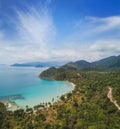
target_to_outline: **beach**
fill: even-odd
[[[15,110],[19,108],[26,109],[26,105],[30,106],[28,107],[33,107],[41,103],[51,102],[53,98],[56,99],[57,97],[70,92],[74,89],[74,84],[66,82],[67,81],[46,80],[40,79],[38,76],[42,71],[46,69],[47,68],[37,68],[15,67],[15,68],[7,66],[1,66],[0,69],[1,73],[0,74],[1,78],[0,83],[0,102],[3,102],[6,106],[8,110]]]
[[[12,110],[13,111],[19,109],[19,106],[14,102],[8,99],[0,99],[0,103],[1,102],[5,105],[7,110]]]
[[[72,85],[73,88],[77,87],[76,86],[73,82],[67,81],[65,82],[70,83],[68,84]]]

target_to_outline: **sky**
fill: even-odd
[[[116,55],[120,55],[120,0],[0,0],[0,64],[7,64],[28,62],[37,61],[43,62],[48,61],[69,61],[82,60],[93,61],[110,56]]]

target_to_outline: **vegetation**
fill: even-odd
[[[51,77],[52,79],[63,80],[68,80],[76,84],[76,86],[74,90],[70,93],[61,96],[59,101],[52,104],[50,103],[45,103],[34,106],[34,108],[33,109],[26,106],[26,112],[22,109],[13,112],[9,111],[8,112],[5,107],[1,102],[0,105],[0,128],[3,129],[119,129],[120,127],[120,112],[115,106],[107,97],[108,87],[112,87],[113,89],[113,95],[119,105],[120,105],[120,98],[119,94],[120,88],[120,72],[114,72],[86,71],[82,72],[78,70],[68,70],[52,68],[40,74],[42,75],[40,76],[46,78]]]
[[[74,62],[67,63],[67,64],[61,67],[61,68],[65,69],[76,70],[80,70],[87,71],[89,70],[94,71],[92,70],[99,71],[104,71],[102,70],[107,71],[105,70],[109,71],[113,71],[113,70],[115,71],[120,70],[120,56],[110,56],[112,57],[105,58],[91,63],[83,60],[78,61]]]

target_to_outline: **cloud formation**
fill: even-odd
[[[0,30],[0,55],[1,63],[27,62],[28,61],[41,61],[58,60],[65,61],[65,60],[69,61],[83,59],[90,61],[113,55],[118,55],[120,52],[120,48],[117,46],[120,46],[120,36],[117,34],[120,33],[120,16],[114,16],[102,18],[94,17],[86,17],[75,23],[72,28],[71,33],[70,35],[66,35],[66,38],[61,44],[60,41],[56,41],[56,37],[58,36],[59,38],[59,31],[55,23],[54,19],[52,15],[47,7],[37,8],[33,6],[28,6],[26,10],[22,11],[20,10],[16,10],[16,14],[15,18],[13,22],[13,27],[16,31],[13,39],[7,40],[8,39],[6,34],[5,34],[3,30]],[[51,3],[51,0],[48,0],[48,4]]]
[[[16,23],[16,27],[20,36],[23,40],[25,43],[25,41],[30,44],[31,44],[35,43],[33,44],[38,45],[45,47],[44,46],[49,40],[49,43],[54,36],[55,34],[55,28],[53,24],[52,18],[51,17],[48,13],[47,10],[37,10],[34,8],[30,8],[30,9],[27,13],[21,12],[20,11],[17,13],[18,21]]]
[[[1,30],[0,33],[0,43],[1,57],[4,60],[5,59],[9,62],[8,63],[25,61],[34,60],[40,60],[48,58],[50,49],[50,44],[52,45],[53,40],[54,42],[56,30],[53,23],[52,18],[47,8],[43,8],[37,9],[34,7],[30,7],[30,5],[27,9],[27,12],[25,11],[16,10],[16,15],[15,19],[11,21],[15,30],[16,30],[15,37],[15,39],[11,40],[7,40],[6,34],[5,36]],[[6,58],[9,56],[9,59]],[[17,36],[17,41],[16,39]],[[14,54],[15,52],[15,56]]]
[[[96,24],[97,24],[98,22],[99,26],[97,26],[93,29],[93,33],[94,32],[98,33],[106,31],[110,31],[114,29],[120,29],[120,16],[110,16],[112,17],[100,18],[90,17],[91,21]]]

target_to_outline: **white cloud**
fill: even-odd
[[[19,46],[8,45],[7,43],[7,45],[3,44],[5,45],[0,45],[0,57],[2,60],[3,61],[6,63],[20,62],[33,61],[37,61],[35,60],[40,61],[45,60],[47,58],[48,60],[48,52],[44,52],[44,54],[42,50],[42,53],[40,49],[35,50],[37,49],[32,47],[33,46],[28,46],[28,45],[23,47]]]
[[[80,36],[76,38],[78,38],[81,37],[82,39],[88,37],[92,38],[93,37],[97,36],[101,38],[100,36],[103,35],[101,36],[105,36],[109,34],[110,34],[110,36],[112,35],[110,33],[114,31],[114,35],[111,36],[114,36],[115,37],[117,33],[117,36],[120,31],[120,16],[113,16],[109,17],[102,18],[94,17],[85,17],[85,19],[83,19],[75,23],[75,32],[74,32],[75,34],[74,35]]]
[[[27,12],[18,10],[17,11],[16,19],[14,19],[14,26],[16,30],[16,34],[18,38],[16,41],[16,39],[10,40],[8,41],[5,34],[4,34],[2,30],[0,30],[0,57],[1,61],[0,63],[12,63],[17,62],[38,61],[59,60],[70,60],[68,61],[83,59],[90,61],[113,55],[118,55],[120,52],[120,37],[112,39],[110,34],[106,39],[106,34],[111,31],[111,33],[114,29],[115,31],[120,32],[120,16],[114,16],[110,17],[102,18],[89,17],[80,22],[78,22],[76,28],[71,33],[71,35],[68,35],[66,39],[62,44],[64,45],[60,45],[55,39],[57,34],[58,36],[59,34],[60,33],[56,33],[56,28],[52,16],[49,12],[47,8],[36,9],[35,7],[28,7]],[[100,33],[104,33],[103,35],[99,36]],[[48,3],[51,3],[51,0],[48,0]]]
[[[93,31],[98,32],[108,31],[114,29],[120,29],[120,16],[110,16],[112,17],[100,18],[91,17],[89,18],[93,21],[92,22],[96,24],[97,23],[99,23],[98,27],[97,25],[96,28],[93,29]]]
[[[39,61],[47,59],[51,56],[49,55],[50,49],[51,46],[52,48],[52,42],[54,41],[56,32],[52,18],[47,8],[43,8],[37,9],[34,7],[28,7],[27,12],[22,11],[18,10],[16,11],[17,13],[16,18],[12,21],[11,21],[14,25],[15,30],[16,28],[16,32],[15,36],[17,36],[17,40],[15,39],[9,40],[8,42],[7,37],[7,35],[4,35],[2,31],[0,29],[0,53],[1,51],[0,58],[3,60],[0,60],[6,63],[21,62],[22,62],[38,60]]]
[[[5,61],[7,60],[10,62],[8,63],[19,62],[36,61],[41,61],[58,60],[64,61],[66,60],[70,61],[84,59],[89,61],[93,61],[101,58],[113,55],[118,55],[120,52],[120,48],[117,46],[120,46],[120,42],[116,40],[109,41],[107,40],[100,40],[102,41],[97,41],[93,43],[88,45],[86,44],[82,44],[78,46],[77,47],[76,42],[74,46],[65,47],[63,48],[51,49],[49,52],[48,50],[43,54],[39,49],[33,48],[31,47],[33,46],[28,46],[28,45],[23,47],[19,46],[4,45],[0,45],[0,58]]]
[[[85,59],[90,61],[102,58],[113,55],[119,55],[120,53],[120,47],[119,49],[120,43],[120,34],[119,36],[120,30],[120,16],[110,16],[112,17],[100,18],[92,17],[88,17],[84,19],[81,20],[75,24],[75,28],[74,32],[70,33],[72,34],[68,36],[66,42],[65,42],[67,47],[65,48],[70,48],[73,54],[71,56],[72,59]],[[71,48],[70,47],[71,45]]]
[[[56,52],[59,56],[62,55],[63,59],[73,60],[77,60],[84,59],[89,61],[93,61],[106,57],[114,55],[119,55],[120,53],[120,40],[110,40],[100,39],[102,40],[97,40],[89,44],[82,44],[76,45],[76,42],[75,45],[68,49],[66,48],[62,49],[64,50],[56,51]]]
[[[120,44],[120,40],[118,39],[119,40],[115,39],[114,39],[112,40],[99,40],[94,43],[90,46],[90,51],[94,52],[92,53],[97,53],[98,54],[98,58],[101,58],[102,56],[102,58],[107,56],[118,55],[120,54],[120,47],[119,49]]]
[[[52,18],[46,9],[44,10],[40,9],[42,10],[36,10],[36,9],[32,7],[33,8],[29,8],[29,11],[27,13],[21,12],[20,11],[16,14],[18,14],[18,21],[16,23],[16,27],[18,30],[18,34],[19,32],[20,37],[23,41],[26,45],[26,43],[31,44],[33,45],[41,48],[41,50],[45,48],[48,42],[51,43],[51,42],[54,38],[55,34],[55,28],[53,23]]]

